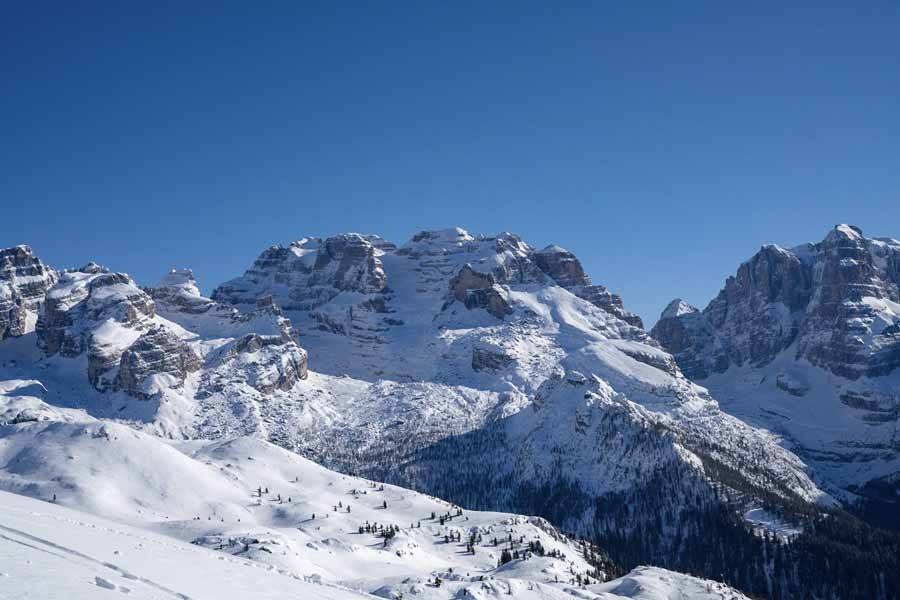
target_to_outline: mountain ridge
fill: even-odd
[[[469,507],[541,515],[571,533],[608,545],[629,568],[648,560],[710,574],[733,567],[733,559],[754,565],[737,582],[748,591],[796,590],[798,585],[826,585],[813,579],[762,584],[758,574],[769,568],[760,531],[785,531],[776,521],[803,523],[810,516],[839,510],[836,502],[811,479],[809,467],[769,431],[747,424],[721,410],[714,396],[684,376],[677,363],[625,308],[621,298],[591,280],[576,257],[558,245],[536,249],[512,233],[482,236],[454,229],[419,232],[400,247],[373,235],[344,234],[325,239],[310,237],[264,250],[243,276],[221,284],[208,298],[201,295],[189,269],[170,272],[155,286],[140,288],[126,275],[92,265],[61,272],[36,312],[35,327],[0,344],[0,365],[7,383],[5,418],[18,428],[62,410],[85,410],[96,419],[113,420],[152,435],[173,439],[261,438],[343,472],[434,494]],[[734,545],[736,535],[741,551],[701,554],[702,544]],[[745,517],[765,509],[776,514],[766,525]],[[660,529],[654,520],[667,514],[672,526]],[[621,510],[638,517],[623,522]]]

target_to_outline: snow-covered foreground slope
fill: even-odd
[[[710,598],[741,597],[727,587],[656,569],[640,569],[624,579],[598,584],[609,577],[611,565],[598,549],[566,537],[541,518],[463,510],[446,502],[408,490],[336,473],[259,439],[243,438],[221,441],[168,442],[115,423],[99,421],[71,410],[54,415],[65,419],[24,422],[0,427],[0,488],[36,497],[32,499],[0,491],[0,589],[12,597],[95,597],[114,590],[138,598],[349,598],[366,593],[394,599],[400,594],[439,599],[461,597],[486,598],[511,593],[520,598],[662,598],[702,591]],[[69,508],[114,518],[116,523]],[[507,552],[510,561],[497,566]],[[44,418],[55,414],[45,406]]]
[[[76,600],[117,598],[199,600],[266,599],[355,600],[373,596],[334,586],[305,581],[294,575],[261,563],[186,543],[155,533],[49,503],[0,491],[0,597],[10,600],[64,598]],[[739,600],[745,597],[722,585],[654,568],[639,568],[627,576],[610,582],[581,589],[564,589],[514,579],[494,580],[472,584],[450,581],[440,587],[422,585],[412,594],[422,598],[447,598],[449,591],[467,587],[471,598],[487,598],[510,594],[528,600],[567,598],[614,600],[621,598],[648,600],[668,600],[673,598],[724,599]]]
[[[26,494],[160,532],[179,539],[260,561],[301,577],[345,584],[368,592],[414,577],[498,577],[562,583],[608,579],[610,565],[598,550],[566,538],[544,520],[501,513],[464,511],[446,502],[413,491],[336,473],[259,439],[243,438],[213,442],[205,441],[170,443],[118,424],[87,419],[73,422],[43,421],[0,426],[0,489]],[[518,559],[496,569],[505,549]]]
[[[176,599],[269,599],[304,598],[320,600],[351,600],[364,597],[352,591],[307,582],[262,564],[236,557],[232,557],[148,531],[23,496],[0,492],[0,596],[6,600],[68,598],[75,600],[101,598]]]

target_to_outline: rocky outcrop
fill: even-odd
[[[652,330],[651,335],[661,342],[668,352],[672,354],[684,374],[691,379],[704,379],[713,371],[727,369],[727,358],[717,349],[715,334],[708,321],[701,311],[680,299],[676,299],[669,304]],[[724,362],[717,363],[718,359]]]
[[[580,262],[572,253],[558,246],[552,245],[532,254],[533,258],[538,267],[562,287],[585,286],[591,283]]]
[[[56,273],[44,265],[34,254],[29,246],[21,245],[0,250],[0,341],[9,337],[19,337],[32,330],[35,324],[37,315],[46,293],[56,280]]]
[[[618,318],[635,327],[643,329],[643,323],[641,317],[625,309],[621,296],[611,292],[605,287],[601,285],[587,285],[575,287],[570,289],[575,295],[585,300]]]
[[[494,349],[479,347],[474,347],[473,352],[471,366],[474,371],[497,371],[513,363],[515,359],[501,351]]]
[[[207,312],[217,304],[211,299],[202,296],[196,282],[193,272],[189,269],[173,269],[166,274],[156,286],[145,290],[153,299],[161,309],[192,314],[201,314]]]
[[[531,255],[539,269],[558,285],[567,289],[577,296],[589,302],[629,324],[639,328],[643,328],[643,323],[639,316],[626,310],[621,297],[611,292],[605,287],[601,285],[592,285],[590,278],[585,272],[578,258],[572,253],[565,249],[555,245],[551,245]]]
[[[102,391],[108,390],[112,382],[111,373],[118,365],[123,352],[151,326],[155,312],[153,300],[124,273],[113,273],[93,263],[79,269],[62,273],[57,283],[48,292],[37,326],[38,344],[47,355],[59,354],[66,357],[74,357],[87,353],[88,367],[88,378],[94,387]]]
[[[261,297],[272,296],[281,308],[289,311],[314,309],[330,301],[342,292],[356,292],[362,294],[377,294],[385,291],[388,282],[379,256],[396,249],[394,245],[378,237],[355,234],[343,234],[323,240],[316,238],[305,238],[286,247],[274,246],[265,251],[245,274],[218,287],[212,294],[212,300],[233,305],[253,305]]]
[[[511,314],[512,309],[504,298],[492,275],[476,271],[467,263],[450,282],[450,292],[455,299],[464,304],[468,310],[483,308],[490,314],[499,319],[503,319],[506,315]]]
[[[358,234],[345,234],[326,239],[318,251],[310,284],[315,285],[330,285],[341,291],[354,291],[362,293],[377,293],[383,291],[387,284],[387,279],[382,264],[376,253],[376,248],[370,240]]]
[[[200,369],[200,359],[189,346],[168,329],[156,324],[143,334],[122,354],[115,383],[116,388],[139,398],[149,398],[157,392],[161,383],[169,387],[181,387],[188,374]],[[163,380],[157,381],[160,376]]]
[[[651,332],[676,358],[687,375],[701,379],[715,372],[723,372],[733,365],[765,366],[786,349],[794,348],[795,358],[803,358],[838,375],[852,379],[865,375],[872,377],[887,374],[900,366],[900,292],[896,266],[900,260],[900,241],[865,238],[857,227],[838,225],[821,243],[805,245],[789,250],[773,245],[765,246],[726,281],[724,288],[702,313],[691,311],[674,314],[667,309]]]
[[[11,287],[0,285],[0,341],[10,337],[18,337],[24,335],[27,331],[27,311],[21,298]]]
[[[124,341],[130,343],[129,337],[136,338],[139,333],[131,336],[120,329],[141,330],[149,326],[149,319],[155,315],[155,307],[151,298],[136,286],[127,274],[113,273],[91,262],[80,269],[63,272],[58,281],[49,291],[37,324],[38,345],[49,355],[58,353],[68,357],[75,357],[93,347],[96,354],[106,354],[106,349],[119,347]]]
[[[900,320],[900,279],[889,265],[895,265],[900,255],[900,241],[867,240],[857,227],[838,226],[818,245],[814,273],[816,285],[814,294],[809,304],[798,350],[799,354],[839,375],[853,379],[863,375],[874,376],[885,375],[900,366],[900,336],[894,331]]]
[[[206,398],[218,394],[228,394],[230,390],[237,390],[247,385],[261,395],[268,395],[278,390],[289,391],[299,381],[308,377],[308,353],[293,341],[280,336],[249,333],[229,344],[212,359],[210,368],[202,375],[198,398]]]

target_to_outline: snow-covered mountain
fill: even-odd
[[[513,234],[474,236],[459,228],[420,232],[399,249],[376,236],[345,235],[323,241],[311,238],[265,251],[244,276],[216,288],[213,299],[245,310],[270,297],[296,325],[315,374],[297,389],[291,410],[268,419],[278,425],[267,433],[282,445],[298,448],[341,468],[404,476],[406,484],[430,485],[417,479],[416,453],[440,441],[487,435],[501,438],[508,449],[494,461],[506,472],[491,474],[536,483],[560,476],[583,482],[590,495],[622,490],[671,461],[695,466],[701,458],[743,465],[751,483],[771,488],[777,494],[814,501],[823,496],[805,476],[803,465],[765,434],[723,414],[705,391],[683,378],[673,360],[639,326],[639,320],[625,310],[619,297],[592,283],[575,256],[556,245],[538,251]],[[630,455],[631,461],[597,460],[599,455]],[[396,458],[409,465],[407,474],[397,474]],[[237,419],[227,430],[248,433]]]
[[[373,235],[346,234],[327,239],[310,238],[265,250],[244,275],[219,286],[209,298],[201,295],[189,270],[172,270],[156,286],[140,288],[127,275],[93,265],[52,274],[34,329],[0,343],[3,437],[17,452],[0,467],[8,489],[36,494],[43,482],[65,481],[82,495],[71,504],[111,517],[114,509],[83,490],[92,469],[67,475],[54,463],[70,460],[64,450],[30,459],[29,449],[60,431],[63,438],[104,437],[115,427],[119,439],[153,440],[184,460],[215,461],[201,454],[218,440],[264,440],[342,472],[420,491],[472,509],[540,515],[562,531],[601,543],[626,568],[649,562],[719,576],[725,571],[748,592],[789,595],[808,583],[831,585],[806,574],[772,575],[773,553],[751,530],[803,531],[801,520],[833,508],[835,502],[810,479],[807,466],[774,435],[722,411],[711,393],[687,379],[676,362],[624,307],[621,298],[589,280],[576,256],[556,245],[537,250],[515,235],[475,236],[459,228],[418,233],[400,247]],[[238,492],[210,483],[220,505],[185,494],[184,515],[244,514],[247,490],[263,484],[245,480]],[[147,477],[176,486],[189,477],[188,469],[160,460],[147,467]],[[132,464],[125,464],[101,488],[128,490]],[[275,452],[271,446],[253,446],[247,456]],[[874,579],[864,575],[851,589],[868,589]],[[153,515],[172,509],[142,500]],[[195,537],[235,534],[188,529]],[[136,446],[116,454],[145,453]],[[103,422],[84,425],[85,415]],[[21,480],[20,460],[30,475]]]
[[[744,598],[726,586],[658,569],[641,568],[620,579],[613,579],[614,567],[602,551],[586,542],[567,537],[542,518],[464,510],[444,501],[409,490],[337,473],[257,438],[171,442],[107,420],[97,420],[82,411],[48,406],[24,388],[7,389],[0,399],[5,414],[30,402],[36,419],[0,426],[0,569],[0,589],[17,597],[102,597],[111,590],[143,598],[343,598],[415,596],[433,600],[464,597],[485,598],[508,594],[527,599],[602,598],[667,598],[669,593],[695,593],[704,598]]]
[[[728,278],[723,289],[702,312],[680,300],[673,301],[650,333],[670,351],[686,374],[704,384],[728,412],[785,436],[789,445],[798,451],[832,492],[846,496],[846,490],[896,503],[900,465],[900,440],[897,436],[900,408],[900,242],[887,238],[866,238],[858,227],[838,224],[821,242],[788,249],[769,244],[738,268],[736,275]]]

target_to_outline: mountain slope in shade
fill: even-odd
[[[685,373],[706,385],[727,411],[785,436],[786,442],[815,467],[818,477],[837,494],[852,492],[893,502],[900,465],[900,438],[896,437],[900,408],[900,242],[887,238],[866,238],[857,227],[839,225],[820,242],[787,249],[772,245],[765,246],[728,278],[722,291],[702,312],[675,300],[650,333],[671,352]]]

